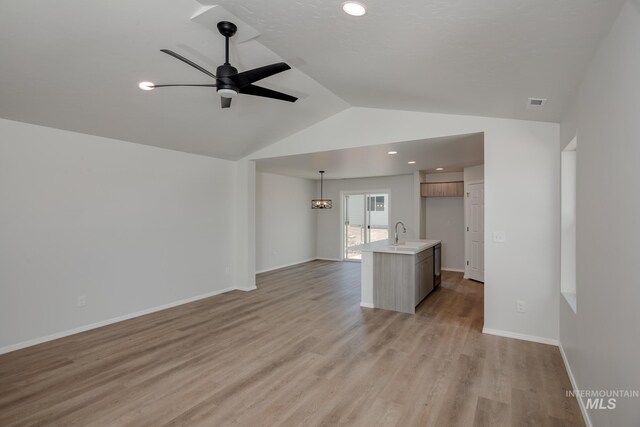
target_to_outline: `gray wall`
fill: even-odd
[[[233,287],[234,208],[236,167],[234,162],[0,119],[0,350],[53,335]],[[77,307],[77,296],[86,296],[86,307]]]
[[[577,314],[562,300],[560,307],[560,340],[577,386],[581,389],[640,389],[640,340],[637,335],[640,324],[640,289],[636,267],[640,253],[640,230],[638,223],[640,212],[637,171],[640,163],[640,59],[640,4],[636,1],[628,1],[588,68],[572,108],[561,128],[563,148],[577,133]],[[594,426],[631,426],[640,423],[640,400],[635,399],[618,399],[616,410],[589,410],[589,416]]]
[[[464,237],[464,197],[431,197],[422,199],[425,206],[425,221],[426,239],[442,240],[442,268],[459,271],[464,271],[465,256]],[[458,173],[444,173],[426,174],[424,182],[439,182],[464,181],[463,172]]]
[[[306,261],[316,257],[316,211],[311,209],[311,199],[318,198],[315,181],[266,173],[256,172],[256,269],[258,273]]]

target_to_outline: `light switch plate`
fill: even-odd
[[[493,241],[495,242],[502,243],[506,242],[506,232],[502,231],[494,231],[493,234]]]

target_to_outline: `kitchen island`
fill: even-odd
[[[434,289],[439,285],[440,269],[440,240],[416,240],[404,242],[395,245],[386,240],[363,245],[359,248],[362,252],[361,277],[361,306],[371,308],[378,308],[414,314],[416,306]]]

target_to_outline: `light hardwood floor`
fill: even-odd
[[[557,347],[481,334],[483,315],[483,285],[462,279],[461,273],[444,273],[442,287],[425,299],[414,315],[359,307],[359,264],[317,261],[258,276],[258,291],[248,292],[235,291],[0,356],[0,425],[66,425],[99,426],[107,425],[300,426],[319,425],[392,426],[583,426],[576,399],[564,397],[570,384]]]

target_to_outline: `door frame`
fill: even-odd
[[[355,259],[349,259],[345,257],[346,249],[344,245],[345,241],[345,225],[344,221],[346,208],[344,201],[346,195],[364,195],[366,200],[367,195],[384,193],[382,194],[387,194],[388,214],[388,222],[390,222],[392,205],[391,202],[392,197],[390,189],[383,189],[379,190],[376,189],[372,190],[344,190],[340,191],[340,214],[338,219],[340,240],[339,239],[340,260],[348,262],[356,262],[360,264],[361,260]]]
[[[484,191],[484,179],[480,180],[472,180],[464,182],[464,237],[465,241],[464,246],[465,255],[464,276],[465,280],[469,278],[469,267],[468,263],[470,252],[470,243],[469,234],[467,231],[467,227],[469,227],[469,220],[468,216],[469,210],[469,199],[468,195],[469,191],[469,186],[476,184],[483,184],[483,193]],[[485,242],[483,242],[483,252],[485,252],[486,242],[486,233],[484,221],[485,216],[483,212],[483,232],[485,235]],[[485,210],[486,205],[486,201],[483,196],[483,211]],[[483,267],[483,275],[484,273],[484,265]]]

